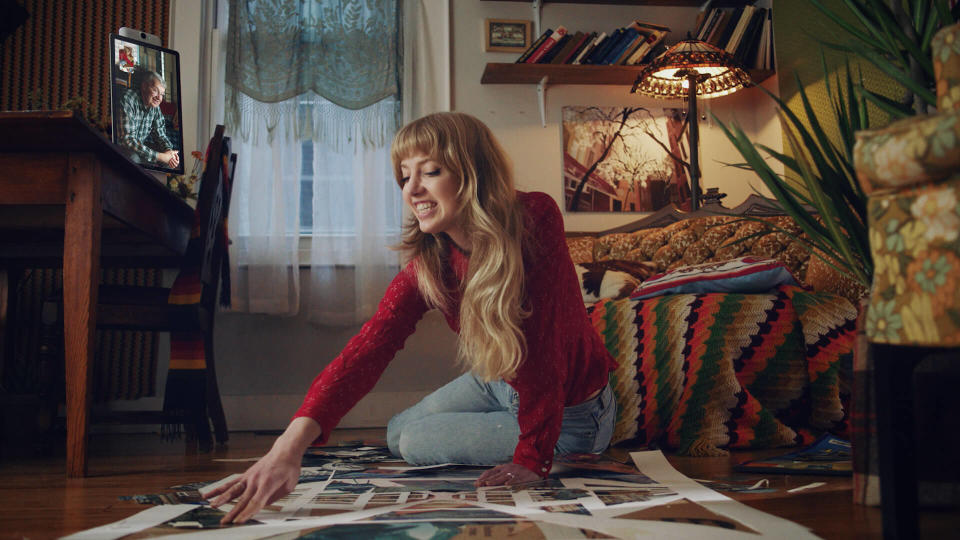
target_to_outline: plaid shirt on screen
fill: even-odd
[[[121,142],[126,146],[133,149],[143,162],[157,162],[158,152],[146,146],[145,142],[153,131],[165,151],[175,148],[166,134],[164,125],[165,121],[159,107],[146,107],[143,103],[141,96],[135,89],[128,89],[121,98],[121,106],[124,113]]]

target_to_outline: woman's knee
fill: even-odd
[[[410,464],[426,465],[450,462],[455,463],[485,465],[501,463],[509,460],[517,443],[519,431],[515,421],[509,422],[509,417],[500,419],[498,414],[441,413],[412,421],[402,426],[397,435],[397,454]]]
[[[402,457],[399,447],[399,442],[404,426],[407,422],[403,419],[403,413],[395,415],[388,421],[386,433],[387,445],[391,453],[395,456]]]

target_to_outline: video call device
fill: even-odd
[[[135,29],[121,28],[119,34],[109,34],[110,65],[110,93],[112,124],[112,140],[124,154],[144,168],[170,174],[184,174],[182,99],[181,97],[179,52],[160,46],[159,37]]]

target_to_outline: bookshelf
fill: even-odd
[[[534,0],[495,0],[498,1],[519,2],[531,4],[559,4],[563,3],[570,4],[591,4],[651,6],[666,6],[697,7],[702,6],[705,0],[541,0],[537,2]],[[750,3],[754,0],[716,0],[710,5],[713,7],[736,7],[745,5]],[[493,0],[482,0],[485,1],[495,1]]]
[[[481,79],[481,84],[537,84],[546,76],[552,85],[562,84],[603,85],[632,85],[644,65],[591,65],[545,64],[487,63]],[[755,83],[759,83],[773,75],[773,70],[747,70]]]
[[[645,64],[621,65],[599,64],[505,63],[486,63],[481,79],[481,84],[536,84],[541,120],[541,124],[546,128],[545,96],[548,85],[611,85],[632,86]],[[536,34],[540,33],[540,11],[546,3],[563,4],[586,4],[609,5],[699,7],[704,4],[704,0],[499,0],[504,1],[530,3],[534,11]],[[754,0],[714,0],[710,4],[711,12],[716,8],[740,8],[753,4]],[[747,69],[748,73],[755,84],[759,84],[773,75],[775,71],[766,69]]]

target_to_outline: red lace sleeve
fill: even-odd
[[[526,291],[530,315],[523,323],[526,338],[527,354],[512,384],[518,393],[520,438],[512,461],[542,475],[547,476],[552,465],[554,449],[559,436],[566,396],[565,388],[570,362],[575,360],[569,350],[580,333],[586,316],[573,264],[565,242],[562,216],[555,202],[547,194],[529,193],[523,197],[527,210],[527,227],[531,232],[526,265]]]
[[[344,415],[365,395],[371,390],[389,363],[413,331],[427,309],[416,285],[416,276],[411,264],[402,270],[392,281],[379,305],[376,313],[348,343],[341,353],[314,380],[302,404],[293,417],[310,417],[320,424],[322,433],[316,444],[323,444]]]

